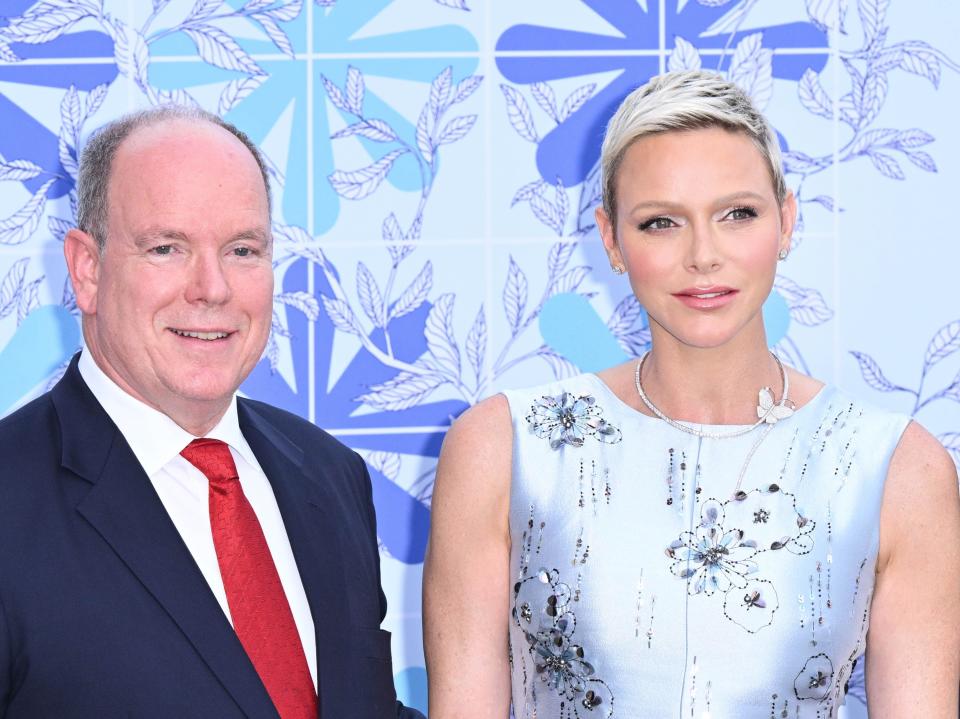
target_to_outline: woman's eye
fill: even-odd
[[[640,224],[639,228],[641,231],[652,230],[664,230],[674,226],[675,224],[673,221],[666,217],[656,217],[645,221]]]
[[[743,220],[757,217],[757,213],[755,209],[748,207],[742,207],[731,210],[726,217],[733,220]]]

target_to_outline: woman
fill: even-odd
[[[714,74],[691,72],[657,77],[627,97],[609,124],[602,154],[604,197],[597,223],[614,272],[625,272],[651,323],[652,352],[610,370],[489,398],[466,413],[451,427],[440,458],[433,501],[433,525],[425,574],[424,615],[432,719],[507,717],[512,699],[516,718],[621,717],[835,717],[854,662],[869,648],[867,687],[871,717],[956,718],[960,661],[960,509],[955,468],[941,445],[910,419],[878,410],[783,365],[767,348],[761,309],[774,281],[777,262],[788,256],[797,203],[785,186],[776,138],[744,93]]]

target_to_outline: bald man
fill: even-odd
[[[237,398],[235,391],[260,359],[270,330],[274,297],[269,185],[260,152],[242,132],[212,114],[167,106],[121,118],[92,137],[80,161],[78,227],[67,234],[63,249],[82,318],[84,346],[54,389],[0,422],[0,715],[6,719],[43,718],[373,719],[422,716],[395,701],[389,634],[379,627],[385,613],[369,475],[360,457],[312,424],[263,403]]]

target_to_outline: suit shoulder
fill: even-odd
[[[248,410],[258,415],[282,433],[307,454],[321,454],[338,458],[348,461],[363,461],[357,453],[324,430],[300,416],[288,411],[261,401],[244,398],[237,401]]]
[[[36,398],[0,420],[0,447],[6,447],[29,437],[31,446],[36,443],[37,435],[44,426],[52,424],[56,417],[56,411],[49,392]]]
[[[44,394],[0,420],[0,512],[6,513],[21,505],[20,500],[29,500],[30,492],[36,493],[44,478],[52,476],[59,466],[61,441],[60,428],[55,407],[48,394]]]

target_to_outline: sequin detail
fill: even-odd
[[[570,609],[571,591],[568,585],[560,581],[558,570],[541,568],[536,574],[514,584],[514,603],[512,615],[528,644],[528,649],[537,677],[562,699],[563,716],[608,718],[613,716],[613,695],[605,682],[595,676],[595,667],[588,661],[584,648],[575,642],[576,614]]]
[[[651,717],[754,717],[768,719],[836,719],[855,658],[864,654],[876,558],[875,529],[888,458],[908,420],[870,410],[830,388],[786,422],[775,424],[732,497],[745,454],[737,443],[692,439],[631,410],[592,375],[508,393],[514,432],[510,506],[511,576],[507,613],[513,709],[517,719],[575,719]],[[565,441],[559,422],[565,406],[574,422],[604,420],[623,432],[606,438],[580,428],[578,447]],[[594,397],[573,413],[577,398]]]
[[[667,551],[669,557],[675,559],[670,569],[677,577],[688,580],[688,590],[690,594],[704,593],[709,596],[718,591],[725,592],[733,587],[746,588],[748,575],[757,571],[757,564],[751,560],[757,552],[755,541],[744,539],[744,531],[737,529],[726,530],[717,524],[710,526],[698,526],[695,532],[683,532],[678,540],[671,543]]]
[[[808,658],[803,668],[796,677],[794,684],[794,691],[798,700],[813,700],[820,701],[828,697],[833,683],[834,673],[833,663],[824,652]]]
[[[558,449],[565,445],[578,448],[583,446],[586,437],[592,436],[603,443],[612,444],[621,441],[622,437],[621,431],[602,418],[603,412],[592,395],[576,395],[565,391],[556,396],[542,396],[534,402],[526,419],[536,437],[548,439],[552,449]]]
[[[724,594],[723,616],[752,634],[771,624],[780,603],[774,583],[759,577],[758,555],[784,551],[794,554],[808,554],[813,548],[812,532],[817,524],[797,510],[795,497],[774,483],[764,488],[738,493],[737,497],[723,502],[710,498],[702,505],[700,524],[692,531],[686,531],[668,545],[665,555],[672,560],[670,571],[679,578],[687,580],[688,594],[710,596],[716,593]],[[749,532],[732,525],[742,523],[750,527]],[[750,521],[762,516],[763,522]]]

